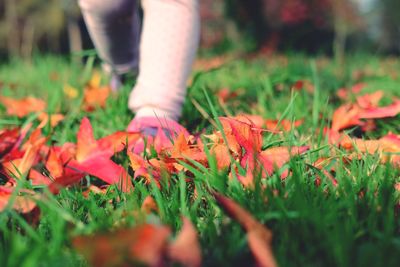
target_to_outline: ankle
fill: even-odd
[[[158,118],[161,120],[166,119],[176,121],[178,120],[180,114],[173,113],[169,111],[155,107],[147,106],[143,106],[145,107],[140,107],[140,108],[136,110],[136,113],[135,118],[149,117],[153,117]]]

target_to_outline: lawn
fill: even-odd
[[[255,56],[244,58],[223,57],[216,59],[205,59],[197,63],[191,79],[181,122],[193,136],[190,140],[175,139],[169,145],[180,143],[179,147],[163,149],[149,142],[144,153],[133,156],[129,147],[112,154],[112,161],[132,177],[133,190],[124,193],[118,185],[109,185],[101,178],[107,174],[89,175],[88,171],[76,170],[84,178],[64,185],[60,191],[51,195],[51,190],[31,177],[33,172],[30,167],[24,174],[15,170],[18,162],[7,159],[5,129],[29,129],[21,146],[16,148],[23,157],[32,134],[40,123],[38,111],[18,116],[10,114],[9,106],[0,103],[0,162],[2,166],[0,200],[0,266],[89,266],[136,266],[138,261],[152,263],[126,250],[130,246],[136,246],[142,255],[161,259],[167,266],[171,261],[180,262],[167,251],[179,235],[185,216],[194,226],[201,249],[201,266],[249,266],[263,263],[257,256],[257,251],[262,253],[271,249],[278,266],[400,266],[400,107],[396,99],[400,97],[400,61],[396,58],[382,58],[369,55],[353,55],[348,57],[345,64],[338,64],[325,57],[312,58],[300,55]],[[76,135],[89,118],[96,139],[124,130],[133,116],[126,104],[134,80],[129,81],[118,94],[109,94],[102,108],[99,98],[90,106],[84,92],[89,83],[96,90],[107,83],[105,78],[98,80],[99,69],[91,57],[83,64],[56,57],[37,57],[30,63],[15,61],[0,66],[0,95],[15,99],[31,96],[46,101],[45,114],[64,114],[63,120],[53,127],[49,122],[40,129],[45,138],[32,166],[43,178],[54,180],[46,163],[50,147],[60,147],[67,143],[86,142]],[[245,225],[251,219],[228,208],[219,199],[225,196],[244,208],[261,224]],[[261,244],[249,246],[253,227],[272,234],[272,241],[258,237]],[[196,237],[185,237],[180,253],[189,255],[196,250]],[[140,236],[143,226],[157,226],[156,237],[147,236],[131,240],[125,235]],[[14,204],[21,198],[36,206],[33,210]],[[153,166],[141,168],[155,162],[161,166],[156,174]],[[269,164],[259,164],[258,157],[265,156]],[[163,240],[160,228],[170,232]],[[232,148],[228,138],[233,138],[237,149]],[[272,153],[281,146],[283,155]],[[217,155],[216,144],[224,151]],[[132,157],[139,163],[139,167],[132,163]],[[201,153],[201,159],[197,160],[195,153]],[[162,239],[161,245],[153,240]],[[358,112],[353,118],[350,112]],[[172,152],[180,155],[172,158]],[[263,143],[257,144],[258,136]],[[195,262],[186,266],[197,266]]]

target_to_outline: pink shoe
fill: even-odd
[[[141,132],[143,135],[155,137],[157,134],[159,129],[162,129],[167,137],[173,137],[178,135],[182,132],[187,138],[189,135],[188,131],[181,125],[177,122],[173,120],[165,118],[152,117],[144,117],[134,118],[130,123],[127,128],[127,132]]]

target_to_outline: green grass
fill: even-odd
[[[134,181],[135,192],[123,195],[116,190],[110,190],[104,195],[90,194],[88,198],[83,198],[81,186],[62,190],[59,195],[40,202],[41,218],[38,226],[32,226],[20,215],[8,208],[0,214],[0,266],[86,266],[84,259],[71,248],[71,238],[77,235],[106,231],[120,225],[126,227],[139,223],[133,214],[148,194],[154,197],[160,209],[159,215],[149,216],[148,221],[165,223],[175,231],[181,227],[180,215],[184,214],[190,218],[198,230],[203,251],[203,266],[248,266],[252,257],[247,245],[245,235],[238,223],[228,220],[209,192],[213,189],[234,199],[273,231],[273,250],[280,266],[400,266],[400,194],[394,190],[394,182],[400,182],[400,170],[390,165],[377,164],[376,156],[367,155],[361,160],[353,162],[345,168],[341,162],[336,172],[338,187],[333,187],[328,178],[309,166],[310,162],[330,154],[326,138],[316,133],[329,123],[333,111],[340,103],[334,93],[338,88],[351,85],[360,80],[369,83],[366,91],[385,90],[385,102],[393,96],[400,97],[400,62],[366,55],[349,57],[345,66],[337,66],[329,59],[290,55],[286,57],[260,58],[252,61],[235,60],[213,71],[195,73],[194,85],[190,87],[181,122],[193,133],[215,129],[192,103],[198,103],[202,112],[212,117],[230,114],[251,113],[274,119],[304,119],[304,125],[282,136],[265,134],[264,146],[280,143],[287,145],[312,144],[312,151],[301,157],[295,157],[288,163],[293,173],[283,182],[278,173],[258,183],[254,190],[244,189],[237,181],[228,179],[226,172],[217,169],[210,158],[210,168],[192,168],[193,176],[190,183],[184,183],[184,176],[174,177],[160,189],[139,180]],[[91,65],[83,66],[54,57],[38,57],[30,64],[16,61],[0,67],[1,94],[16,97],[31,95],[47,100],[49,112],[60,111],[67,115],[61,125],[57,126],[49,142],[57,144],[74,141],[81,117],[88,116],[93,124],[95,136],[100,137],[118,130],[123,130],[133,116],[126,104],[132,84],[127,84],[119,95],[108,99],[107,109],[84,114],[80,109],[81,96],[72,100],[66,100],[62,88],[66,83],[81,89],[91,73]],[[379,121],[377,130],[364,136],[370,138],[377,138],[391,131],[400,135],[400,116],[394,119]],[[221,107],[215,95],[218,90],[225,87],[235,90],[244,88],[244,93]],[[317,85],[313,95],[305,91],[293,92],[289,89],[296,80],[308,80]],[[1,108],[0,128],[24,124],[28,120],[7,117]],[[322,177],[321,187],[315,186],[316,174]],[[359,79],[356,74],[361,70],[369,75]],[[196,187],[198,197],[193,199],[193,183]],[[95,180],[87,178],[84,184]],[[358,196],[364,191],[364,197]]]

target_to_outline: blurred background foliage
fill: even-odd
[[[279,50],[290,51],[303,51],[309,53],[322,53],[333,54],[340,60],[346,51],[363,50],[368,50],[375,53],[400,53],[400,0],[237,0],[200,0],[200,8],[202,20],[202,31],[201,44],[202,50],[212,54],[229,51],[252,51],[257,50],[267,53]],[[2,59],[17,57],[29,59],[36,53],[57,53],[64,54],[81,51],[92,47],[91,43],[77,5],[77,0],[1,0],[0,5],[0,54]]]

